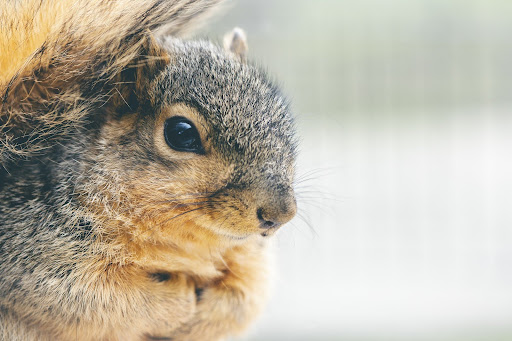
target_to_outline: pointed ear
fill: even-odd
[[[235,56],[241,61],[244,62],[246,61],[246,57],[248,50],[248,46],[245,32],[241,28],[235,27],[232,31],[225,34],[223,41],[224,49],[228,52],[232,53]]]

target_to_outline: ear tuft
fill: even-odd
[[[231,53],[240,59],[243,63],[246,59],[248,48],[247,40],[245,32],[241,28],[235,27],[232,31],[225,34],[223,41],[224,48],[226,51]]]

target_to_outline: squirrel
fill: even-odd
[[[202,22],[222,0],[19,0],[0,4],[0,340],[219,340],[241,334],[262,309],[266,297],[269,268],[269,237],[296,214],[296,202],[293,188],[298,139],[289,102],[266,72],[246,60],[247,45],[243,31],[236,29],[225,38],[223,48],[205,40],[186,40],[183,36]]]

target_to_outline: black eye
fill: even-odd
[[[193,152],[199,154],[204,154],[204,150],[202,146],[198,131],[190,121],[183,117],[176,116],[166,120],[164,126],[164,133],[165,139],[168,145],[175,150],[182,151]]]

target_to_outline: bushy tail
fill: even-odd
[[[153,36],[164,34],[181,36],[197,26],[222,0],[23,0],[19,1],[7,0],[0,7],[0,164],[5,166],[8,161],[22,156],[29,157],[55,143],[55,138],[64,137],[71,132],[89,111],[93,102],[106,99],[97,96],[111,96],[113,88],[109,88],[128,67],[146,67],[157,64],[166,58],[153,41]]]

